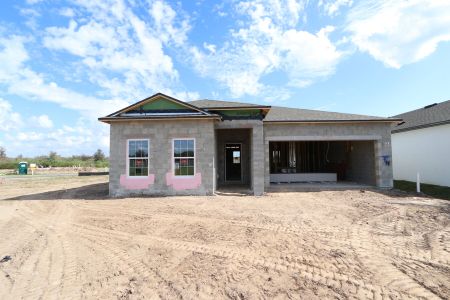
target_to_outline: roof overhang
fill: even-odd
[[[262,110],[271,108],[271,106],[234,106],[236,107],[231,106],[229,107],[206,107],[203,109],[210,110],[243,110],[256,109],[254,110],[262,109]]]
[[[398,129],[394,129],[390,132],[393,134],[409,131],[410,131],[427,128],[443,125],[450,124],[450,120],[448,120],[444,121],[426,124],[410,127]]]
[[[110,123],[117,122],[141,121],[161,121],[174,120],[178,121],[187,120],[197,120],[201,119],[210,120],[221,120],[221,117],[217,115],[201,116],[196,115],[193,115],[189,116],[157,116],[135,117],[106,117],[98,118],[99,121],[110,124]]]

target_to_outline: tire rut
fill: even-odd
[[[345,287],[349,290],[353,290],[355,294],[367,295],[372,298],[387,296],[404,297],[417,296],[406,291],[401,293],[388,287],[372,285],[361,280],[356,280],[347,275],[327,270],[322,268],[306,265],[297,260],[286,257],[275,258],[271,257],[265,257],[252,253],[246,253],[242,251],[235,251],[228,248],[218,248],[189,242],[185,242],[165,239],[157,237],[137,235],[132,235],[128,233],[94,227],[78,224],[79,227],[90,232],[95,236],[119,236],[124,239],[133,236],[135,242],[139,242],[146,245],[155,245],[173,250],[180,250],[190,252],[197,252],[226,258],[239,261],[245,264],[260,266],[275,270],[281,272],[288,272],[317,283],[339,289]]]

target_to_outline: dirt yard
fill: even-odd
[[[346,191],[295,193],[276,193],[261,197],[246,196],[182,197],[108,200],[106,177],[73,177],[0,179],[0,235],[0,299],[112,299],[141,299],[146,298],[181,299],[298,299],[353,298],[366,299],[405,298],[450,299],[450,202],[391,192],[367,191]]]

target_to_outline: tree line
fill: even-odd
[[[26,157],[19,155],[16,157],[8,157],[6,151],[4,147],[0,146],[0,169],[16,169],[19,162],[25,161],[29,163],[35,163],[39,167],[99,167],[109,167],[109,163],[108,159],[100,148],[94,154],[90,155],[73,155],[69,157],[64,157],[59,155],[54,151],[50,151],[48,155],[44,155],[33,157]]]

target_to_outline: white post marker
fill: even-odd
[[[417,176],[416,187],[417,193],[418,193],[422,192],[420,190],[420,174],[421,173],[417,172]]]
[[[35,163],[31,163],[30,166],[31,171],[32,175],[34,175],[34,171],[36,168],[36,164]]]

